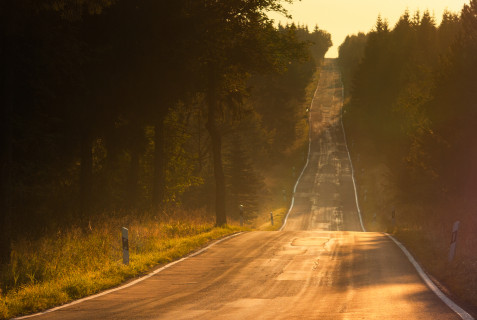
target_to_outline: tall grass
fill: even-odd
[[[173,219],[167,218],[158,219],[146,216],[139,217],[103,218],[90,223],[87,228],[71,227],[69,229],[47,234],[40,239],[18,241],[13,244],[10,264],[2,267],[0,278],[0,319],[6,319],[22,314],[28,314],[92,294],[119,284],[126,280],[145,273],[153,267],[175,260],[197,249],[210,241],[238,231],[238,227],[216,228],[210,219],[197,215],[193,219],[187,214]],[[126,266],[122,264],[121,229],[122,225],[129,229],[130,264]]]
[[[213,219],[202,212],[177,211],[169,217],[163,215],[159,218],[146,215],[133,215],[114,217],[104,216],[90,222],[87,228],[75,226],[54,232],[46,233],[42,238],[31,240],[24,239],[13,243],[10,265],[0,267],[0,320],[24,314],[36,312],[80,298],[120,284],[127,280],[145,273],[155,266],[167,263],[186,255],[211,241],[239,231],[248,229],[231,226],[216,229]],[[270,231],[279,229],[288,210],[293,193],[292,189],[305,162],[308,148],[308,123],[304,118],[297,126],[297,141],[290,149],[285,151],[283,160],[271,168],[263,169],[268,192],[260,197],[260,213],[254,221],[247,221],[248,227]],[[126,266],[122,264],[121,227],[127,227],[129,231],[130,265]],[[318,70],[306,90],[303,110],[309,108],[319,79]],[[274,213],[274,226],[270,221],[270,212]],[[295,176],[291,174],[292,166],[296,168]],[[238,225],[239,221],[229,221],[234,225]],[[286,190],[285,200],[281,191]]]

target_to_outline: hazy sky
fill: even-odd
[[[334,46],[327,52],[327,57],[336,57],[338,54],[338,47],[344,40],[347,35],[370,31],[373,27],[379,14],[383,17],[387,19],[392,28],[407,7],[412,13],[419,9],[421,12],[427,9],[436,16],[436,23],[440,23],[442,14],[446,8],[451,11],[456,12],[460,12],[464,4],[469,3],[469,0],[385,0],[305,0],[299,1],[295,0],[294,5],[287,5],[286,7],[292,15],[294,22],[307,25],[312,29],[316,24],[321,28],[331,33]],[[283,16],[274,14],[270,16],[277,21],[288,22]]]

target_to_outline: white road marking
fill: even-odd
[[[349,150],[345,131],[343,121],[343,114],[344,92],[344,87],[341,79],[341,75],[340,73],[340,78],[342,90],[342,99],[341,120],[340,118],[343,133],[344,137],[345,145],[349,160],[351,169],[351,175],[353,183],[356,204],[359,218],[361,227],[363,232],[366,232],[363,222],[357,193],[356,180],[355,182],[354,169],[353,164],[351,159]]]
[[[74,305],[78,304],[85,301],[94,299],[126,288],[130,287],[151,277],[174,265],[179,263],[183,261],[198,255],[206,251],[212,247],[220,243],[229,239],[237,236],[244,233],[242,232],[236,233],[219,240],[200,250],[178,260],[170,263],[162,267],[157,269],[142,277],[128,283],[119,287],[107,290],[97,294],[90,296],[56,307],[37,313],[29,315],[19,317],[12,319],[15,320],[25,319],[45,314],[61,309]]]
[[[294,187],[290,207],[279,230],[277,231],[282,231],[284,228],[287,222],[288,217],[290,213],[293,208],[294,204],[295,193],[299,182],[304,173],[304,172],[307,167],[308,166],[311,153],[310,151],[311,149],[311,111],[313,107],[313,104],[319,87],[317,84],[317,87],[314,93],[309,110],[309,122],[308,120],[309,126],[308,148],[307,160],[302,170],[300,175],[297,180]]]
[[[394,241],[394,242],[404,253],[428,287],[433,291],[435,295],[439,297],[444,303],[464,320],[474,320],[474,318],[445,295],[432,281],[423,270],[419,264],[405,247],[397,240],[392,236],[386,233],[387,236]],[[345,135],[345,142],[346,148],[351,166],[351,170],[353,183],[354,186],[356,203],[361,225],[363,232],[366,232],[365,228],[363,224],[361,213],[359,206],[358,198],[356,190],[356,185],[354,175],[354,171],[348,147],[346,140],[346,136],[342,119],[342,116],[341,121],[344,137]],[[342,97],[344,102],[344,88],[342,84]]]
[[[428,287],[451,309],[457,314],[464,320],[474,320],[474,318],[445,295],[432,281],[423,270],[419,264],[414,258],[408,250],[397,240],[389,234],[385,233],[385,235],[389,237],[404,253]]]

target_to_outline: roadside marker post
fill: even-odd
[[[274,225],[274,221],[273,214],[274,213],[270,212],[271,225],[273,226]]]
[[[453,226],[452,236],[451,241],[449,254],[448,261],[451,262],[453,261],[455,254],[456,249],[457,235],[460,223],[460,221],[456,221]]]
[[[239,206],[240,212],[240,226],[242,227],[244,222],[244,218],[243,205],[241,205]]]
[[[128,229],[124,227],[122,227],[122,239],[123,257],[123,264],[128,265],[129,263],[129,252],[128,233]]]

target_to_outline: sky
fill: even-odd
[[[312,30],[316,24],[321,29],[325,30],[332,35],[333,46],[328,52],[326,57],[332,58],[338,56],[338,47],[343,42],[347,35],[356,34],[359,32],[369,32],[373,27],[379,14],[384,18],[388,20],[390,26],[393,27],[405,10],[409,9],[411,15],[418,10],[422,12],[428,9],[431,13],[435,15],[436,21],[439,25],[443,13],[445,9],[454,12],[459,13],[464,5],[469,3],[470,0],[369,0],[303,0],[299,1],[295,0],[292,5],[284,5],[289,11],[293,18],[289,20],[278,14],[270,14],[270,17],[276,21],[280,21],[284,24],[291,22],[308,25]]]

